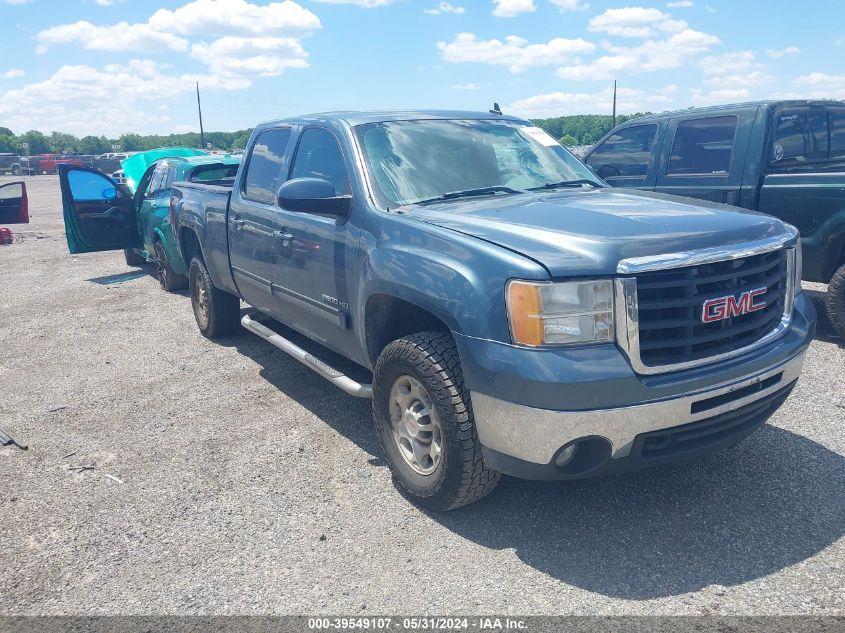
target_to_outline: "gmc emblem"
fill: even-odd
[[[764,309],[768,303],[759,298],[767,293],[767,288],[763,287],[741,293],[738,297],[731,295],[707,300],[703,305],[701,319],[703,323],[711,323],[746,314]]]

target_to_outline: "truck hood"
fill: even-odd
[[[602,188],[537,194],[488,197],[413,207],[409,215],[418,220],[480,238],[531,258],[546,268],[553,277],[579,275],[613,275],[621,259],[698,250],[710,247],[736,245],[788,234],[786,226],[777,219],[754,212],[718,204],[644,191]]]

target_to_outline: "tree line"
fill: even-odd
[[[80,138],[63,132],[53,132],[48,135],[32,130],[16,136],[9,128],[0,127],[0,151],[19,154],[99,154],[115,151],[144,151],[161,147],[200,147],[200,133],[190,133],[163,135],[143,135],[128,133],[114,139],[91,135]],[[608,115],[570,115],[566,116],[532,120],[534,124],[542,128],[566,146],[595,144],[612,126],[612,117]],[[245,149],[252,130],[247,129],[233,132],[209,132],[204,135],[205,143],[210,143],[213,149],[228,151]],[[649,113],[637,113],[629,115],[618,115],[616,119],[617,124]]]
[[[532,120],[535,125],[542,128],[559,141],[563,146],[586,145],[593,145],[613,127],[612,115],[570,115],[558,117]],[[617,125],[634,118],[640,117],[650,113],[636,113],[628,115],[617,115],[616,120]]]
[[[0,152],[20,154],[79,154],[94,155],[117,151],[143,151],[163,147],[200,147],[200,133],[192,133],[161,135],[143,135],[128,133],[114,139],[91,135],[80,138],[63,132],[53,132],[48,135],[32,130],[16,136],[9,128],[0,127]],[[206,144],[210,143],[213,149],[228,151],[244,149],[251,133],[249,129],[232,132],[213,132],[205,133],[204,137]]]

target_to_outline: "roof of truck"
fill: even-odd
[[[828,105],[845,106],[845,101],[837,100],[807,100],[792,99],[794,100],[767,100],[717,105],[695,108],[682,109],[651,114],[631,119],[620,125],[626,125],[633,121],[640,122],[650,120],[659,120],[667,117],[690,114],[729,112],[737,110],[754,108],[762,106],[777,107],[794,107],[812,105]]]
[[[499,119],[521,121],[522,119],[504,114],[500,115],[487,112],[472,111],[428,110],[399,110],[397,111],[339,111],[319,113],[298,116],[264,123],[263,125],[269,125],[277,123],[307,123],[324,122],[328,120],[337,121],[344,121],[352,126],[368,123],[415,120],[428,120],[468,119],[472,120]]]

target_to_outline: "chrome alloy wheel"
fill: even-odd
[[[204,327],[208,322],[208,301],[207,292],[204,284],[202,284],[200,279],[196,280],[194,293],[195,299],[196,313],[199,320]]]
[[[410,467],[416,472],[422,475],[432,475],[440,465],[442,454],[442,428],[435,409],[427,392],[419,381],[408,375],[401,375],[394,383],[390,392],[389,403],[390,417],[393,435],[400,453]]]

